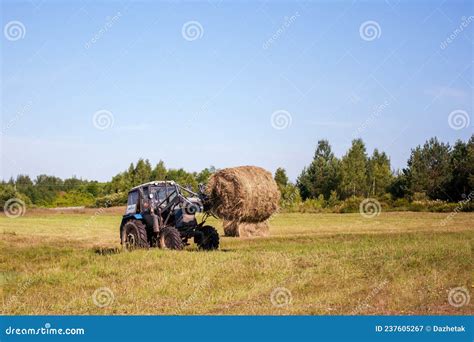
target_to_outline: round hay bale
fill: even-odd
[[[273,178],[271,173],[259,167],[253,166],[242,166],[238,167],[222,169],[211,176],[207,185],[207,190],[210,200],[211,211],[217,216],[224,220],[251,223],[258,223],[266,220],[277,210],[280,197],[280,193],[276,183]]]
[[[256,223],[252,223],[233,221],[224,221],[223,224],[224,231],[226,236],[237,237],[260,237],[269,235],[269,227],[267,221]]]

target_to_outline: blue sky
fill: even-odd
[[[337,156],[344,154],[355,136],[364,139],[369,155],[376,147],[388,153],[394,169],[405,167],[411,149],[433,136],[452,143],[458,139],[466,140],[473,132],[473,65],[474,13],[472,1],[308,1],[304,2],[288,1],[267,2],[241,1],[156,2],[148,1],[64,1],[34,0],[2,2],[1,68],[2,164],[0,179],[24,173],[34,176],[44,173],[65,177],[75,176],[105,181],[139,158],[148,158],[153,164],[162,159],[170,167],[196,171],[212,165],[219,168],[240,165],[258,165],[273,171],[281,165],[293,180],[311,160],[318,140],[328,138]]]

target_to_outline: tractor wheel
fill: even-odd
[[[176,228],[172,227],[165,227],[161,229],[160,233],[159,244],[160,248],[169,249],[179,250],[183,249],[183,244],[181,236],[179,232]]]
[[[123,246],[128,250],[132,250],[138,248],[145,248],[149,247],[149,244],[147,238],[146,226],[143,222],[136,220],[130,220],[125,224],[123,228],[122,241]]]
[[[198,228],[198,232],[202,233],[203,234],[196,239],[195,237],[195,242],[197,243],[199,248],[205,250],[214,250],[218,249],[219,245],[219,236],[217,231],[214,227],[210,226],[204,226],[200,228]]]

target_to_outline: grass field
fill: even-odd
[[[473,275],[472,258],[474,234],[474,214],[459,213],[446,220],[447,214],[423,213],[381,213],[378,217],[370,219],[357,214],[280,214],[271,220],[271,236],[267,238],[243,239],[221,237],[221,250],[213,252],[198,252],[193,244],[180,252],[155,249],[126,252],[121,251],[118,236],[121,209],[72,214],[28,212],[26,216],[13,219],[0,216],[0,275],[2,314],[282,314],[474,314],[473,300],[460,307],[451,306],[447,300],[450,289],[463,286],[472,294]],[[220,222],[214,223],[222,234]]]

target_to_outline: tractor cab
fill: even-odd
[[[199,194],[172,181],[155,181],[136,186],[129,191],[126,210],[123,217],[120,231],[122,245],[130,235],[125,231],[127,227],[132,230],[136,229],[127,224],[132,221],[135,225],[141,225],[146,234],[135,234],[134,240],[140,240],[140,247],[152,246],[160,243],[160,236],[164,235],[162,231],[167,232],[172,231],[173,235],[172,244],[179,250],[179,238],[186,245],[189,238],[193,237],[200,247],[206,249],[216,249],[218,245],[218,235],[214,227],[204,226],[205,221],[209,214],[204,212],[201,224],[197,222],[196,214],[204,211],[204,203],[207,199],[200,187]],[[205,238],[208,234],[212,235],[210,240]]]

